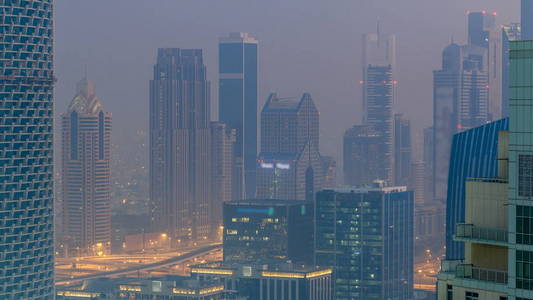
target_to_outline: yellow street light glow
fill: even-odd
[[[234,273],[232,270],[216,269],[195,268],[194,268],[192,270],[191,268],[191,273],[205,274],[222,275],[233,275]]]
[[[328,275],[332,274],[332,270],[330,269],[326,269],[328,270],[325,270],[309,273],[306,275],[306,278],[314,278],[326,275]]]
[[[297,273],[279,272],[263,272],[260,274],[264,277],[284,278],[305,278],[305,274]]]
[[[132,286],[124,285],[120,285],[119,288],[120,291],[128,291],[137,292],[141,292],[141,287],[139,286]]]
[[[219,286],[211,287],[203,289],[200,290],[199,294],[202,295],[208,294],[224,290],[224,286],[222,285]]]

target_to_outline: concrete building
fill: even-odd
[[[257,130],[258,56],[258,41],[247,33],[230,33],[229,36],[221,38],[219,44],[219,120],[236,130],[235,161],[236,177],[233,181],[234,200],[255,198],[256,189]]]
[[[192,266],[190,272],[200,280],[222,280],[226,289],[236,291],[240,299],[269,300],[279,300],[283,299],[290,300],[331,300],[335,299],[332,293],[332,269],[310,266],[306,266],[276,261],[271,262],[241,263],[214,263]]]
[[[316,192],[320,190],[323,185],[324,177],[319,149],[319,114],[310,94],[304,94],[301,99],[289,98],[280,98],[275,94],[271,94],[266,102],[261,114],[261,152],[259,156],[257,170],[257,198],[272,199],[313,200]]]
[[[413,251],[414,243],[413,230],[414,196],[406,187],[384,187],[382,182],[377,181],[373,186],[353,188],[326,190],[317,193],[315,205],[315,265],[332,268],[334,272],[334,299],[342,300],[363,299],[413,299]]]
[[[533,180],[531,175],[533,168],[533,124],[531,116],[533,115],[533,93],[530,88],[533,84],[533,77],[529,76],[533,69],[533,41],[513,41],[510,47],[510,73],[511,93],[509,123],[509,131],[500,131],[498,138],[498,154],[497,158],[498,172],[497,178],[471,178],[466,181],[466,189],[465,222],[456,224],[455,240],[465,243],[464,260],[445,260],[442,265],[442,269],[438,276],[438,299],[507,299],[516,300],[533,299],[533,288],[531,270],[533,263],[533,245],[531,220],[533,215],[533,209],[530,201],[533,196]]]
[[[0,24],[1,31],[0,50],[0,133],[2,141],[0,145],[0,216],[0,299],[25,299],[32,300],[53,299],[54,283],[53,202],[53,89],[54,85],[53,46],[53,0],[35,0],[33,1],[2,1]]]
[[[272,260],[276,259],[289,260],[307,265],[313,264],[313,221],[314,211],[312,202],[299,200],[284,200],[258,199],[256,200],[246,200],[229,202],[224,204],[224,262],[256,262],[260,260]]]
[[[158,50],[157,61],[154,67],[153,78],[150,82],[150,209],[154,230],[167,234],[176,243],[205,239],[210,236],[212,227],[209,218],[209,211],[212,171],[211,167],[210,126],[210,83],[206,78],[206,68],[203,62],[202,49],[192,49],[162,48]]]
[[[67,112],[62,114],[61,118],[62,130],[62,175],[63,233],[62,239],[71,255],[102,255],[110,252],[111,248],[111,172],[110,168],[111,142],[111,114],[104,110],[103,104],[96,95],[94,84],[85,78],[78,83],[77,91],[68,108]]]
[[[509,117],[509,109],[510,93],[509,80],[510,56],[509,58],[510,50],[510,41],[520,40],[521,36],[521,28],[519,23],[514,23],[502,26],[502,67],[502,118]]]

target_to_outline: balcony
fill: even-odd
[[[454,240],[458,241],[467,242],[474,242],[487,244],[501,246],[506,246],[508,241],[508,232],[503,229],[478,227],[472,224],[457,223],[456,226],[456,232],[454,236]]]
[[[459,264],[456,269],[456,277],[459,278],[470,279],[499,284],[508,284],[508,273],[505,271],[489,269],[479,268],[472,265],[466,264]]]

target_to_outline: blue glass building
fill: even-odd
[[[533,0],[521,0],[521,21],[522,39],[525,40],[533,40]]]
[[[258,66],[257,61],[258,41],[245,33],[232,33],[227,37],[221,38],[219,45],[219,120],[237,131],[237,139],[235,147],[236,169],[233,191],[234,199],[254,198],[256,191],[257,131],[257,72]]]
[[[53,58],[53,0],[7,0],[0,2],[0,299],[53,299],[54,272],[53,247]]]
[[[465,219],[465,194],[466,182],[468,178],[496,178],[498,175],[497,160],[498,150],[498,132],[504,130],[508,130],[509,126],[508,117],[488,124],[459,133],[454,135],[452,144],[450,164],[448,180],[447,201],[446,222],[446,260],[464,259],[464,243],[452,241],[454,236],[456,223],[464,223]]]

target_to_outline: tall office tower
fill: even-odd
[[[111,189],[110,154],[111,122],[111,114],[104,111],[103,104],[96,95],[94,84],[85,78],[78,83],[76,94],[70,104],[66,113],[62,114],[62,173],[63,217],[63,239],[69,249],[77,255],[100,255],[110,252],[111,240]]]
[[[438,278],[438,289],[439,299],[489,299],[532,299],[533,281],[530,268],[533,263],[532,232],[531,220],[533,215],[531,200],[533,196],[533,123],[532,119],[533,107],[533,93],[531,89],[533,78],[529,75],[533,67],[533,41],[512,41],[510,53],[510,83],[511,91],[509,126],[509,131],[500,131],[498,138],[498,153],[497,157],[498,173],[497,178],[474,178],[466,181],[465,223],[455,224],[456,228],[455,241],[465,242],[464,260],[444,260]]]
[[[311,265],[313,261],[313,222],[314,214],[312,201],[289,200],[258,199],[256,200],[245,200],[228,202],[224,204],[224,261],[229,262],[259,263],[273,260],[292,261],[299,264]]]
[[[526,40],[533,40],[533,1],[531,0],[521,0],[521,24],[522,35],[521,39]]]
[[[485,11],[481,12],[472,12],[468,13],[468,38],[469,44],[474,45],[485,48],[489,47],[490,34],[496,27],[496,13],[488,13]]]
[[[453,241],[453,236],[455,233],[455,224],[465,222],[465,197],[466,181],[472,178],[498,178],[497,162],[498,154],[498,136],[500,131],[508,130],[508,119],[503,119],[482,126],[459,133],[454,136],[451,151],[446,212],[446,259],[464,259],[464,243]]]
[[[404,119],[402,114],[395,114],[394,119],[394,180],[396,186],[407,186],[411,187],[413,183],[411,179],[412,154],[411,137],[411,125],[410,120]]]
[[[434,71],[434,103],[433,107],[434,125],[434,151],[433,158],[434,188],[434,200],[444,202],[446,197],[450,153],[452,138],[455,133],[482,125],[489,121],[488,100],[488,75],[486,71],[486,48],[471,45],[461,46],[452,43],[443,50],[443,58],[442,69]]]
[[[394,179],[393,166],[394,155],[393,146],[394,141],[393,132],[393,106],[395,102],[395,88],[396,84],[395,73],[395,62],[396,40],[394,35],[383,37],[380,33],[378,28],[378,33],[371,33],[363,35],[363,109],[364,113],[363,118],[363,124],[373,126],[375,130],[379,133],[382,139],[380,153],[384,162],[382,166],[384,169],[379,171],[385,177],[379,178],[391,183]]]
[[[510,96],[509,75],[510,59],[510,42],[513,41],[520,40],[521,34],[521,29],[519,23],[514,23],[502,26],[502,79],[502,117],[509,117],[509,104]]]
[[[192,49],[163,48],[158,50],[157,62],[154,67],[154,76],[150,83],[150,195],[152,219],[155,229],[168,234],[176,243],[208,237],[210,228],[209,219],[209,202],[211,185],[210,142],[210,84],[206,78],[206,68],[203,63],[202,50]]]
[[[412,187],[415,192],[415,202],[417,205],[426,203],[425,180],[426,182],[425,173],[425,165],[424,161],[416,161],[412,163],[411,169]]]
[[[0,48],[0,131],[2,141],[0,145],[0,234],[0,299],[53,299],[54,284],[53,203],[53,89],[54,82],[53,69],[53,0],[35,0],[33,1],[1,1],[0,6]]]
[[[374,186],[349,189],[324,190],[317,193],[315,205],[315,264],[324,267],[331,267],[334,271],[334,299],[412,299],[413,277],[413,248],[414,244],[413,231],[414,195],[404,187],[383,187],[383,182],[377,181]]]
[[[324,173],[323,172],[324,175],[323,188],[332,188],[336,187],[337,183],[337,163],[333,157],[329,156],[322,156],[321,159],[321,167]]]
[[[225,124],[220,122],[211,122],[212,156],[212,190],[211,203],[209,207],[211,224],[211,235],[218,233],[218,229],[223,225],[222,214],[223,216],[223,203],[234,200],[232,190],[235,169],[234,166],[234,148],[236,140],[236,130],[231,128]]]
[[[358,186],[367,184],[371,184],[375,180],[387,177],[387,169],[384,165],[388,163],[383,159],[382,152],[380,152],[383,140],[381,134],[371,126],[360,125],[356,125],[345,132],[343,140],[344,181],[344,184],[352,186]]]
[[[254,198],[256,193],[257,136],[257,126],[258,60],[258,41],[246,33],[230,33],[228,37],[220,38],[219,48],[219,120],[237,131],[237,141],[235,146],[236,168],[236,178],[234,182],[234,199]]]
[[[423,150],[424,172],[425,181],[424,184],[424,201],[430,203],[428,202],[433,202],[434,196],[434,174],[433,170],[434,166],[434,132],[433,127],[428,127],[423,130]]]
[[[319,151],[319,114],[310,95],[305,93],[300,100],[293,98],[280,98],[275,94],[271,94],[265,104],[261,114],[261,152],[258,159],[257,180],[257,197],[267,199],[312,200],[316,192],[322,188],[324,175],[321,165],[321,157]]]

